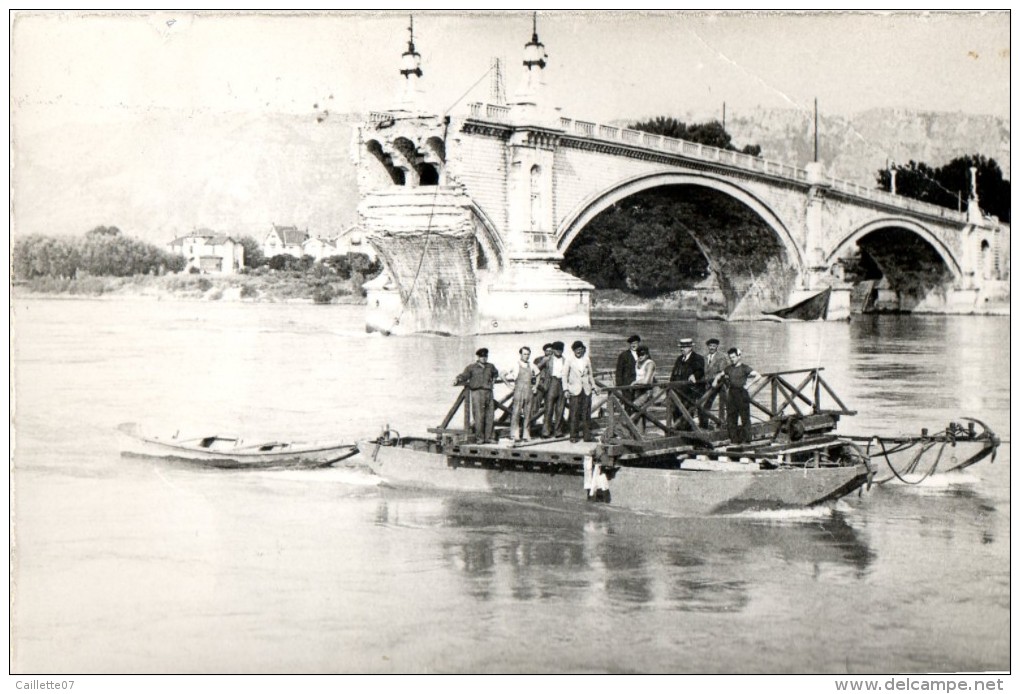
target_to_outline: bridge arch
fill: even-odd
[[[619,181],[584,200],[567,214],[557,229],[556,238],[557,250],[562,253],[566,251],[579,233],[599,214],[626,198],[645,191],[666,186],[698,186],[713,189],[739,201],[758,215],[775,234],[782,244],[790,263],[799,269],[805,266],[803,252],[787,226],[771,206],[755,194],[727,179],[704,172],[679,172],[672,169],[637,176]]]
[[[899,228],[912,232],[931,245],[941,258],[952,275],[955,282],[962,278],[963,273],[958,260],[953,252],[934,232],[915,220],[903,217],[886,217],[870,221],[853,231],[836,244],[834,248],[826,255],[826,264],[831,265],[850,247],[869,234],[882,229]]]
[[[479,245],[485,269],[496,270],[502,269],[505,264],[505,251],[500,234],[490,218],[474,200],[469,205],[475,227],[475,237]],[[483,267],[481,262],[477,262],[478,267]]]

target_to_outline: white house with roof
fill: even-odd
[[[280,226],[273,224],[263,243],[263,255],[268,258],[283,254],[288,254],[298,258],[304,255],[304,244],[309,238],[308,230],[301,230],[294,226]]]
[[[352,226],[344,230],[337,238],[335,242],[336,251],[338,255],[353,253],[360,253],[365,255],[374,261],[377,256],[375,249],[367,240],[363,231],[360,227]]]
[[[304,255],[312,256],[315,260],[320,261],[326,258],[340,254],[335,245],[331,240],[313,236],[310,236],[302,245]]]
[[[194,268],[207,273],[231,274],[239,272],[244,265],[244,247],[240,242],[225,234],[208,229],[199,229],[171,241],[167,246],[169,252],[184,256],[186,260],[185,272]]]

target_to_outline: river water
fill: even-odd
[[[484,345],[499,368],[511,366],[519,346],[580,338],[590,343],[596,368],[611,368],[628,334],[640,333],[667,374],[683,336],[741,346],[747,362],[762,371],[818,365],[847,405],[861,413],[840,425],[848,432],[893,434],[940,428],[960,414],[984,418],[1003,438],[1009,438],[1009,320],[991,317],[856,316],[850,323],[808,324],[692,322],[661,313],[597,314],[591,332],[465,338],[368,336],[360,307],[232,303],[19,299],[14,302],[15,429],[12,672],[190,673],[489,672],[863,673],[1009,670],[1010,446],[965,473],[935,475],[919,486],[888,485],[842,500],[833,508],[704,519],[672,519],[557,501],[394,490],[352,469],[252,472],[209,471],[119,456],[115,425],[135,420],[158,432],[237,433],[248,438],[352,438],[390,425],[407,435],[437,424],[457,394],[451,380]]]

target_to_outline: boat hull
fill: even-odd
[[[910,448],[885,454],[876,446],[871,447],[869,451],[875,472],[873,483],[880,484],[895,482],[903,482],[916,485],[932,475],[961,471],[983,460],[994,452],[994,448],[986,443],[965,441],[952,445],[946,445],[939,456],[939,445],[924,451]],[[922,455],[917,457],[919,451]]]
[[[773,469],[708,470],[661,469],[623,466],[609,470],[609,505],[633,510],[683,516],[696,516],[737,513],[741,511],[809,507],[844,496],[867,482],[869,470],[864,464],[835,467]],[[360,443],[361,462],[391,485],[479,492],[493,492],[582,499],[587,498],[583,468],[575,464],[554,465],[531,463],[508,464],[504,461],[468,460],[437,452],[365,441]]]
[[[244,445],[239,440],[233,445],[203,448],[202,442],[214,439],[218,442],[232,440],[213,437],[178,442],[174,440],[142,435],[129,426],[121,426],[121,454],[130,457],[168,460],[219,469],[304,469],[330,466],[356,454],[357,450],[355,443],[321,442],[293,443],[270,442]]]

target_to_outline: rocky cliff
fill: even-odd
[[[996,159],[1006,178],[1010,178],[1010,122],[997,117],[958,113],[921,112],[892,109],[873,109],[848,117],[819,115],[819,157],[830,175],[871,186],[875,184],[875,172],[889,161],[904,163],[910,160],[922,161],[932,166],[940,166],[959,156],[978,153]],[[811,160],[813,155],[813,113],[793,110],[760,110],[728,117],[726,125],[736,145],[757,144],[761,146],[763,157],[802,166]]]

